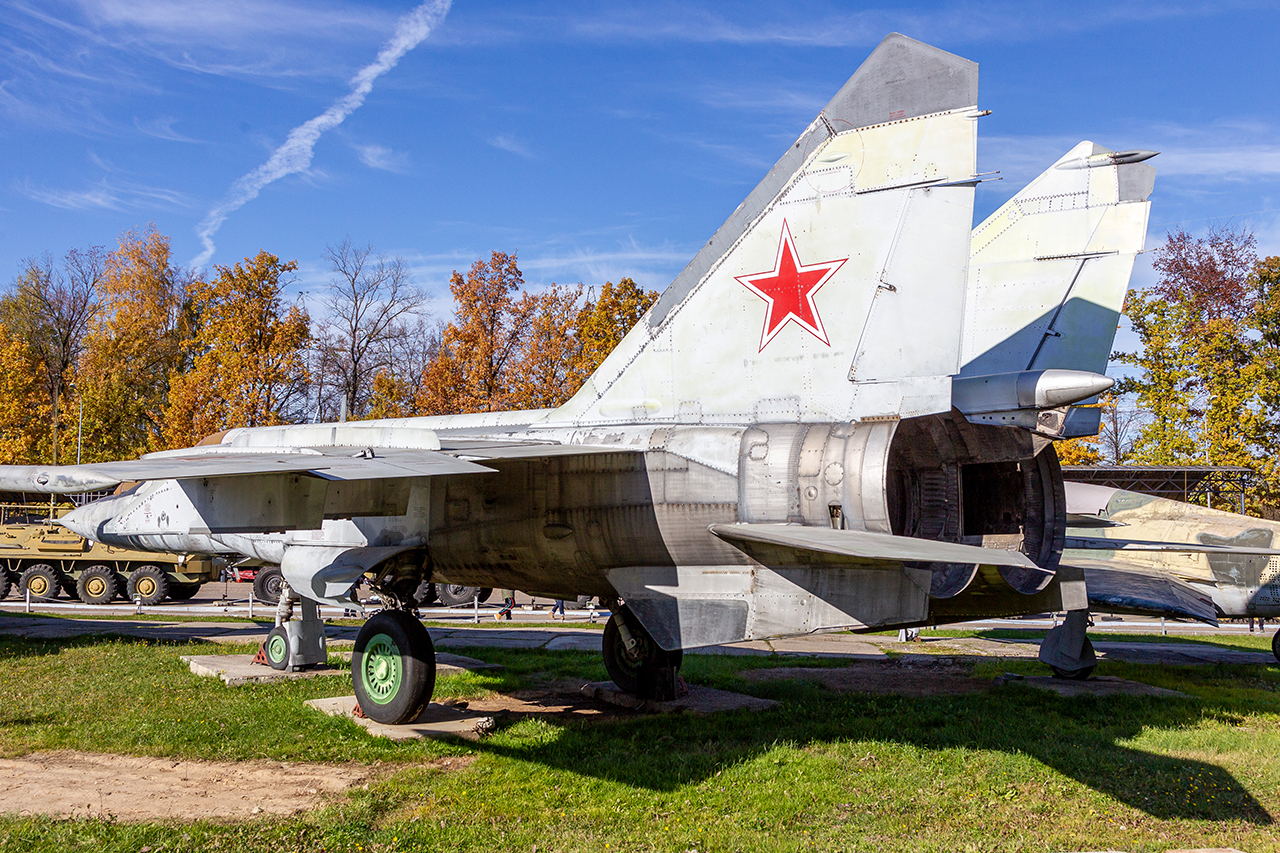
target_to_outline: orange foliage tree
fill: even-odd
[[[231,267],[216,266],[217,277],[210,281],[195,281],[190,288],[191,306],[198,327],[186,345],[194,357],[189,369],[175,374],[170,381],[168,410],[162,431],[169,447],[188,447],[211,433],[237,427],[269,426],[289,422],[306,397],[308,377],[304,354],[310,335],[310,318],[297,305],[284,309],[281,297],[287,275],[297,269],[297,262],[281,262],[277,256],[261,250],[257,255]]]
[[[21,337],[14,334],[4,325],[0,325],[0,464],[16,464],[33,462],[36,449],[45,432],[45,424],[50,408],[42,388],[38,369],[39,358]]]

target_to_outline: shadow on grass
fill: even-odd
[[[1146,730],[1177,729],[1235,713],[1198,698],[1110,697],[1066,697],[1015,684],[972,694],[918,697],[834,693],[812,682],[792,681],[750,684],[731,673],[740,668],[810,663],[802,660],[762,658],[746,661],[690,655],[684,671],[692,681],[773,698],[780,706],[764,712],[734,712],[711,715],[641,716],[609,723],[576,722],[560,726],[555,737],[527,743],[501,739],[480,742],[477,749],[558,769],[656,790],[670,790],[704,780],[721,770],[754,759],[781,743],[799,746],[878,743],[907,745],[929,750],[972,749],[1028,755],[1068,777],[1157,818],[1186,818],[1271,824],[1274,818],[1228,771],[1210,763],[1137,750],[1120,743]],[[604,670],[588,654],[563,652],[515,655],[506,650],[471,650],[508,667],[492,676],[492,688],[503,692],[521,682],[521,675],[558,676],[569,672],[603,680]]]
[[[1183,634],[1173,634],[1166,636],[1147,634],[1135,634],[1118,631],[1108,631],[1105,624],[1089,629],[1089,637],[1093,643],[1176,644],[1254,653],[1269,653],[1269,649],[1232,641],[1222,635],[1217,635],[1212,639]],[[966,632],[965,636],[991,640],[1012,640],[1038,643],[1046,636],[1043,630],[1002,629],[985,629]],[[945,639],[947,635],[941,634],[939,639]]]

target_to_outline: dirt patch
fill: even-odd
[[[993,687],[992,682],[972,677],[970,667],[964,665],[912,664],[898,664],[878,662],[854,663],[845,667],[788,667],[748,670],[739,673],[744,679],[756,682],[791,679],[802,679],[816,681],[836,692],[884,694],[911,696],[952,695],[984,691]]]
[[[63,751],[30,754],[16,759],[0,759],[0,813],[111,817],[128,822],[161,819],[246,819],[258,814],[291,815],[318,806],[323,801],[371,778],[372,770],[319,764],[260,761],[224,762],[181,760]],[[453,758],[447,769],[462,765],[460,759]],[[445,768],[444,758],[431,763]]]

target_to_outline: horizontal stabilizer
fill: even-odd
[[[1197,590],[1191,585],[1162,571],[1136,566],[1122,568],[1123,564],[1111,562],[1105,565],[1080,564],[1084,571],[1090,609],[1179,618],[1189,618],[1217,626],[1217,610],[1211,598]]]
[[[1132,540],[1115,538],[1066,537],[1065,549],[1142,552],[1196,553],[1213,554],[1230,554],[1256,556],[1280,556],[1280,549],[1250,546],[1208,544],[1188,542]]]
[[[857,560],[874,561],[965,563],[1038,569],[1037,565],[1020,552],[856,530],[843,530],[795,525],[753,524],[717,524],[710,527],[711,532],[720,538],[733,543],[756,543],[849,557]]]

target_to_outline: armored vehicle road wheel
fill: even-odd
[[[167,597],[169,590],[169,580],[166,574],[158,567],[154,565],[144,565],[133,572],[129,577],[127,587],[129,599],[134,600],[140,597],[143,605],[152,605],[160,603]]]
[[[169,587],[169,598],[175,601],[184,601],[193,598],[200,590],[201,584],[197,583],[186,583],[171,581]]]
[[[429,605],[436,602],[437,596],[435,585],[432,582],[424,580],[418,586],[413,595],[413,600],[416,606],[420,607]]]
[[[6,570],[0,567],[0,599],[6,598],[9,594],[13,585],[13,576]]]
[[[270,666],[276,670],[284,670],[288,667],[290,655],[290,648],[288,634],[283,626],[277,626],[270,631],[264,643],[265,656]]]
[[[61,586],[61,572],[49,564],[37,564],[29,567],[22,574],[19,581],[19,593],[24,596],[29,592],[33,600],[42,601],[50,601],[55,599]]]
[[[435,684],[435,654],[429,634],[421,623],[406,612],[388,610],[378,614],[367,621],[358,634],[354,647],[352,661],[353,685],[359,706],[367,716],[377,722],[387,724],[402,724],[415,720],[430,700]]]
[[[481,602],[485,601],[492,591],[488,589],[458,585],[436,584],[436,594],[441,605],[447,607],[454,607],[470,603],[473,599],[478,597]]]
[[[1273,655],[1280,663],[1280,630],[1278,630],[1274,635],[1273,633],[1272,646]]]
[[[660,668],[678,669],[682,661],[682,650],[670,652],[663,650],[634,618],[629,618],[626,624],[636,644],[634,648],[628,649],[619,626],[621,613],[615,612],[607,622],[603,633],[602,650],[606,669],[615,685],[625,692],[638,695],[644,682],[651,681],[653,673]]]
[[[1075,680],[1086,680],[1090,677],[1094,670],[1096,665],[1090,665],[1074,670],[1067,670],[1052,666],[1050,667],[1055,677],[1060,679]]]
[[[275,565],[258,571],[253,582],[253,590],[255,598],[266,603],[275,604],[279,602],[284,581],[281,569]]]
[[[79,599],[86,604],[94,604],[101,605],[108,604],[116,597],[118,581],[115,572],[111,567],[104,565],[93,565],[84,570],[76,582],[76,592]]]

